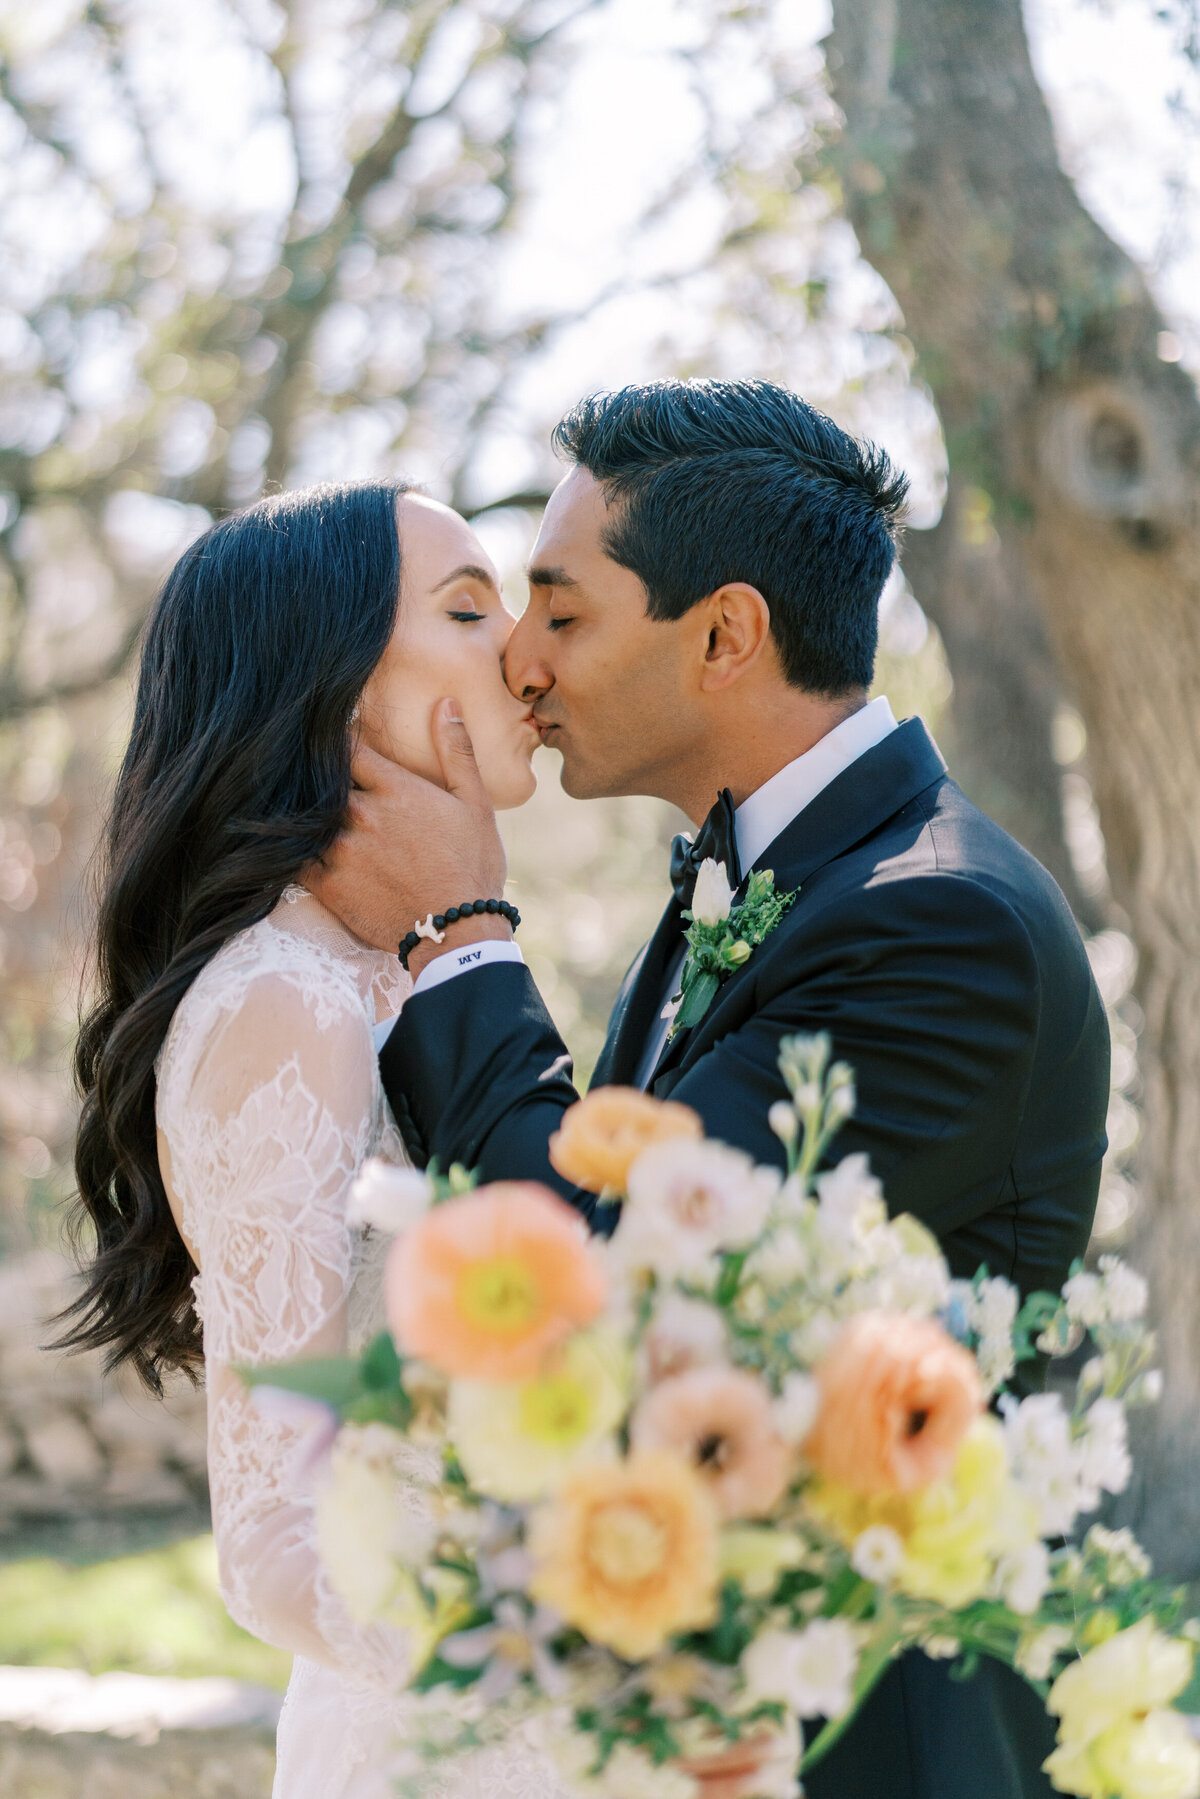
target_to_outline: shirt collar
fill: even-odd
[[[743,871],[749,871],[773,841],[810,802],[843,771],[897,728],[887,697],[879,696],[843,721],[806,752],[782,768],[744,801],[734,815],[739,862]]]

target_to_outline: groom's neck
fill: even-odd
[[[716,716],[679,769],[671,792],[661,795],[680,807],[697,827],[703,821],[721,789],[728,787],[736,808],[787,765],[806,753],[840,724],[867,705],[868,693],[862,689],[832,698],[789,689],[774,703],[758,695],[754,704],[730,708]]]

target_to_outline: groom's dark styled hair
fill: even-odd
[[[870,685],[874,673],[879,598],[894,561],[898,521],[909,484],[878,447],[854,439],[793,393],[765,381],[667,380],[585,398],[560,422],[554,434],[556,449],[595,476],[613,509],[602,540],[607,555],[643,580],[651,618],[676,619],[725,583],[744,582],[759,590],[770,608],[772,632],[789,684],[827,696]]]

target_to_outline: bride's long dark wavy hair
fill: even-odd
[[[194,1267],[173,1221],[159,1168],[155,1113],[155,1064],[174,1011],[197,974],[232,935],[265,917],[300,870],[328,848],[340,828],[351,787],[352,715],[362,688],[383,654],[396,620],[401,575],[396,506],[405,484],[376,482],[315,487],[268,498],[221,521],[190,546],[173,569],[151,614],[142,654],[132,730],[100,852],[94,995],[78,1036],[74,1068],[83,1103],[74,1155],[78,1192],[72,1223],[85,1257],[85,1281],[56,1347],[103,1348],[110,1366],[127,1361],[154,1392],[168,1368],[194,1369],[200,1362],[200,1332],[191,1294]]]

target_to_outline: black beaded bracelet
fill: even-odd
[[[402,965],[407,969],[410,954],[424,938],[429,939],[434,932],[439,933],[460,920],[490,914],[504,917],[515,932],[521,921],[518,909],[503,899],[488,898],[451,907],[443,914],[432,916],[423,928],[410,931],[399,945],[398,954]]]

